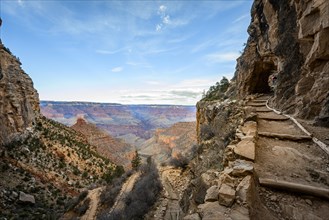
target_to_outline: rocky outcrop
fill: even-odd
[[[248,29],[249,37],[247,44],[242,55],[238,60],[235,76],[237,83],[237,90],[240,97],[255,93],[267,93],[274,92],[273,105],[277,108],[282,110],[290,114],[294,114],[301,118],[314,120],[317,125],[329,126],[329,90],[328,90],[329,78],[329,2],[325,0],[308,0],[304,1],[290,0],[255,0],[251,12],[251,23]],[[270,75],[274,76],[278,79],[274,82],[272,90],[268,82]]]
[[[32,126],[35,121],[36,116],[39,112],[39,100],[37,91],[34,89],[32,80],[21,68],[21,64],[18,58],[14,57],[11,53],[10,50],[0,43],[0,123],[0,145],[10,142],[15,134],[19,133]]]
[[[190,158],[194,147],[195,149],[196,141],[196,133],[195,129],[196,123],[194,122],[181,122],[177,123],[168,128],[157,129],[152,137],[144,142],[139,148],[140,154],[147,157],[152,155],[153,159],[158,163],[168,162],[171,160],[181,160],[185,158]]]
[[[130,165],[131,160],[134,154],[135,149],[130,145],[126,143],[121,140],[116,139],[111,136],[106,132],[100,129],[94,125],[86,121],[82,118],[79,118],[75,124],[71,128],[79,132],[84,135],[87,139],[88,143],[96,147],[96,151],[101,155],[109,159],[113,162],[126,168],[131,168]]]
[[[114,176],[119,176],[124,172],[122,168],[114,164],[108,159],[96,153],[94,147],[87,143],[86,138],[77,132],[61,124],[40,115],[38,92],[33,87],[33,83],[29,76],[21,69],[19,59],[12,55],[9,49],[0,44],[0,171],[0,219],[46,219],[51,218],[58,219],[65,209],[64,205],[72,197],[96,182],[104,184],[112,180]]]

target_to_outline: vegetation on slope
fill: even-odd
[[[225,93],[229,87],[230,85],[229,80],[225,77],[223,77],[220,82],[216,82],[216,84],[210,87],[208,91],[205,93],[204,93],[201,101],[209,101],[225,99]]]
[[[122,174],[124,168],[115,166],[108,159],[101,156],[95,152],[93,147],[86,142],[85,138],[73,130],[52,120],[41,117],[37,119],[34,127],[18,137],[13,141],[0,148],[0,174],[3,178],[0,181],[0,200],[3,201],[0,205],[0,217],[11,218],[39,219],[50,218],[57,218],[62,215],[65,209],[65,204],[70,198],[89,186],[96,182],[101,184],[112,180],[114,176],[118,176]],[[19,200],[20,192],[33,196],[36,202],[25,203]]]

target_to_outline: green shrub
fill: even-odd
[[[206,101],[210,101],[222,99],[224,98],[224,94],[227,90],[228,89],[230,84],[228,79],[225,77],[223,77],[220,82],[216,82],[216,84],[215,85],[210,87],[208,91],[204,94],[202,100]]]

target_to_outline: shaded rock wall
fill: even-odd
[[[273,105],[279,109],[302,118],[315,120],[316,124],[324,126],[329,126],[329,35],[329,2],[325,0],[255,0],[251,12],[251,23],[248,29],[249,37],[247,44],[242,55],[238,60],[235,76],[237,83],[237,89],[240,97],[255,93],[270,93],[271,89],[268,85],[268,78],[272,73],[277,75],[276,87],[274,89],[274,94]]]
[[[38,92],[34,89],[32,80],[20,67],[21,64],[19,60],[11,54],[9,50],[0,42],[0,145],[9,142],[16,133],[24,131],[26,128],[31,127],[35,120],[36,114],[40,113],[39,104]]]

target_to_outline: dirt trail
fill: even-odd
[[[140,173],[138,172],[130,176],[128,180],[124,183],[120,192],[116,200],[109,213],[111,213],[115,211],[118,211],[123,209],[125,205],[124,200],[129,193],[133,188],[135,184],[140,175]]]
[[[295,138],[307,135],[287,117],[277,114],[272,111],[270,112],[264,111],[265,101],[259,101],[269,97],[261,97],[252,102],[247,105],[254,107],[258,115],[258,132],[259,136],[256,145],[255,171],[258,178],[284,182],[290,184],[300,184],[307,187],[309,186],[329,190],[329,156],[318,146],[310,139],[302,139],[297,142]],[[293,193],[282,190],[276,190],[266,187],[258,187],[258,193],[263,204],[279,219],[326,219],[329,215],[329,202],[323,199],[316,197],[299,193]],[[267,135],[260,135],[265,132]]]
[[[99,202],[99,198],[101,191],[105,188],[103,187],[98,187],[100,188],[96,188],[90,191],[89,192],[87,198],[90,198],[90,202],[89,207],[85,214],[79,219],[83,220],[92,220],[96,219],[96,216]]]
[[[183,190],[186,188],[188,181],[188,176],[182,176],[182,170],[177,168],[169,167],[160,167],[159,170],[161,181],[163,186],[163,190],[161,198],[156,206],[156,208],[146,219],[168,220],[172,220],[181,219],[183,213],[179,204],[179,201],[182,195]]]

